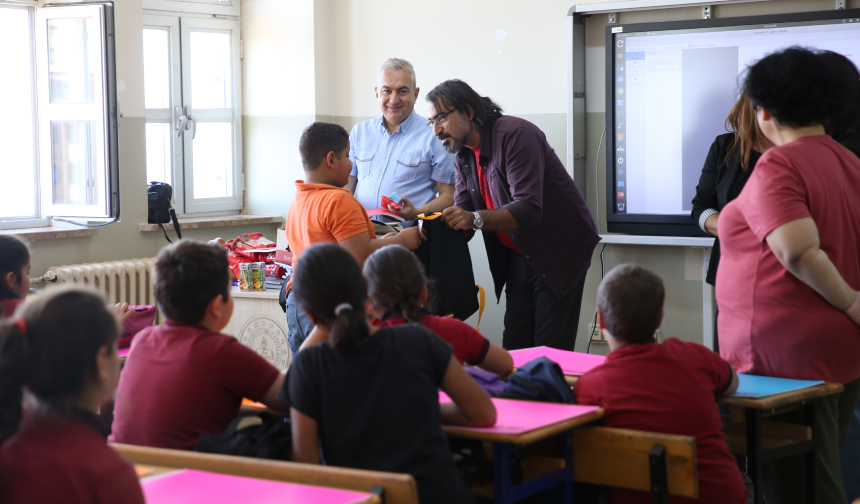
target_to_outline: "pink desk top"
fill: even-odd
[[[514,366],[518,368],[538,357],[544,356],[558,364],[565,375],[581,375],[595,367],[603,364],[606,356],[588,354],[584,353],[561,350],[543,346],[538,347],[509,351],[513,358]]]
[[[497,412],[497,421],[494,427],[455,427],[459,430],[466,430],[478,432],[517,435],[552,425],[567,420],[588,414],[598,409],[598,406],[586,406],[550,403],[491,398]],[[450,396],[440,391],[440,403],[451,402]]]
[[[184,469],[159,476],[155,476],[142,480],[141,484],[147,504],[307,504],[348,504],[365,502],[372,498],[371,494],[331,488],[242,477],[188,469]]]

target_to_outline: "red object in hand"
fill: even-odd
[[[383,195],[381,198],[383,208],[388,209],[389,207],[396,210],[401,210],[403,207],[403,205],[392,200],[387,196]]]

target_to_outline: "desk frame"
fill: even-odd
[[[554,487],[560,486],[558,500],[559,504],[569,504],[573,502],[573,462],[572,429],[603,418],[605,412],[602,408],[598,408],[589,413],[518,435],[494,433],[460,429],[454,426],[443,426],[443,430],[450,436],[493,441],[493,473],[494,502],[500,504],[510,504]],[[552,437],[556,438],[556,454],[565,461],[565,467],[555,470],[514,486],[511,481],[511,454]]]
[[[816,478],[819,468],[819,440],[821,424],[818,402],[821,397],[841,392],[843,388],[841,384],[826,383],[817,386],[758,399],[731,397],[723,397],[716,400],[720,404],[725,404],[736,410],[741,410],[745,420],[746,430],[747,473],[754,485],[754,495],[753,504],[762,504],[761,474],[763,463],[792,456],[803,455],[805,462],[806,490],[807,503],[818,503]],[[762,446],[763,431],[761,422],[764,417],[785,412],[798,407],[803,409],[803,424],[813,429],[811,439],[765,450]],[[734,410],[731,415],[735,417]]]
[[[789,407],[776,410],[745,409],[747,448],[747,474],[753,482],[753,504],[759,504],[763,502],[761,482],[762,467],[764,463],[802,454],[805,462],[806,498],[807,503],[818,503],[817,494],[817,476],[820,466],[818,441],[820,433],[820,414],[818,406],[818,398],[800,402],[803,413],[803,424],[812,428],[812,439],[793,443],[789,445],[768,449],[762,448],[762,420],[764,416],[781,413],[794,408]]]

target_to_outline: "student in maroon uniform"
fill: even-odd
[[[30,253],[26,244],[17,237],[10,235],[0,235],[0,319],[12,316],[19,305],[24,299],[30,288],[29,272],[30,268]]]
[[[513,359],[506,350],[491,343],[473,328],[464,322],[455,318],[430,315],[422,309],[423,304],[428,302],[428,281],[421,262],[415,254],[398,245],[391,245],[378,250],[369,256],[364,267],[364,276],[368,284],[368,294],[374,317],[372,323],[380,327],[400,325],[408,323],[420,323],[434,332],[452,345],[454,355],[461,364],[466,363],[503,376],[509,375],[513,367]]]
[[[716,354],[701,345],[670,338],[661,345],[655,342],[653,336],[662,321],[665,292],[661,279],[650,270],[631,264],[623,264],[610,271],[600,285],[597,298],[599,325],[609,344],[611,351],[604,364],[584,374],[576,383],[574,393],[580,404],[598,405],[606,409],[605,426],[696,437],[699,481],[699,502],[718,504],[746,504],[747,491],[737,465],[726,444],[719,413],[715,404],[715,395],[729,395],[737,389],[738,379],[730,365]],[[651,503],[651,497],[648,493],[625,490],[607,491],[609,504]],[[691,499],[670,497],[669,503],[691,502]]]
[[[24,304],[18,311],[18,317],[5,320],[0,327],[0,443],[5,442],[0,449],[0,502],[37,504],[50,503],[90,504],[116,502],[143,504],[144,500],[133,466],[106,444],[104,431],[96,416],[100,406],[112,397],[119,373],[119,362],[117,354],[118,322],[99,295],[78,289],[55,290]],[[25,389],[27,393],[27,411],[22,416],[22,401]]]
[[[276,398],[284,376],[265,359],[233,337],[219,333],[230,320],[233,310],[226,251],[221,245],[209,245],[189,240],[181,240],[159,252],[155,265],[155,296],[159,309],[166,319],[163,326],[153,326],[138,333],[132,345],[118,386],[111,442],[180,449],[193,449],[201,435],[221,434],[237,415],[243,398],[259,401],[274,408],[286,409]]]

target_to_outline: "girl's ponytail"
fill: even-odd
[[[398,245],[389,245],[379,249],[369,256],[365,263],[364,270],[364,276],[368,286],[368,295],[373,304],[378,307],[402,316],[410,322],[418,324],[422,316],[421,307],[430,312],[431,300],[420,301],[420,295],[425,286],[430,287],[430,282],[425,273],[424,266],[415,254]]]
[[[27,349],[26,332],[26,322],[22,319],[5,319],[0,326],[0,445],[17,431],[22,414],[23,385],[27,379],[31,366]]]
[[[315,244],[304,250],[296,265],[293,277],[293,289],[298,303],[316,318],[331,323],[329,341],[334,347],[342,349],[351,348],[359,344],[369,336],[369,329],[364,304],[366,297],[366,285],[358,264],[351,254],[339,246],[329,243]]]
[[[330,340],[335,347],[344,348],[350,348],[355,346],[369,336],[369,327],[367,321],[367,316],[364,310],[355,311],[349,303],[343,303],[335,308],[335,317],[330,330]]]

